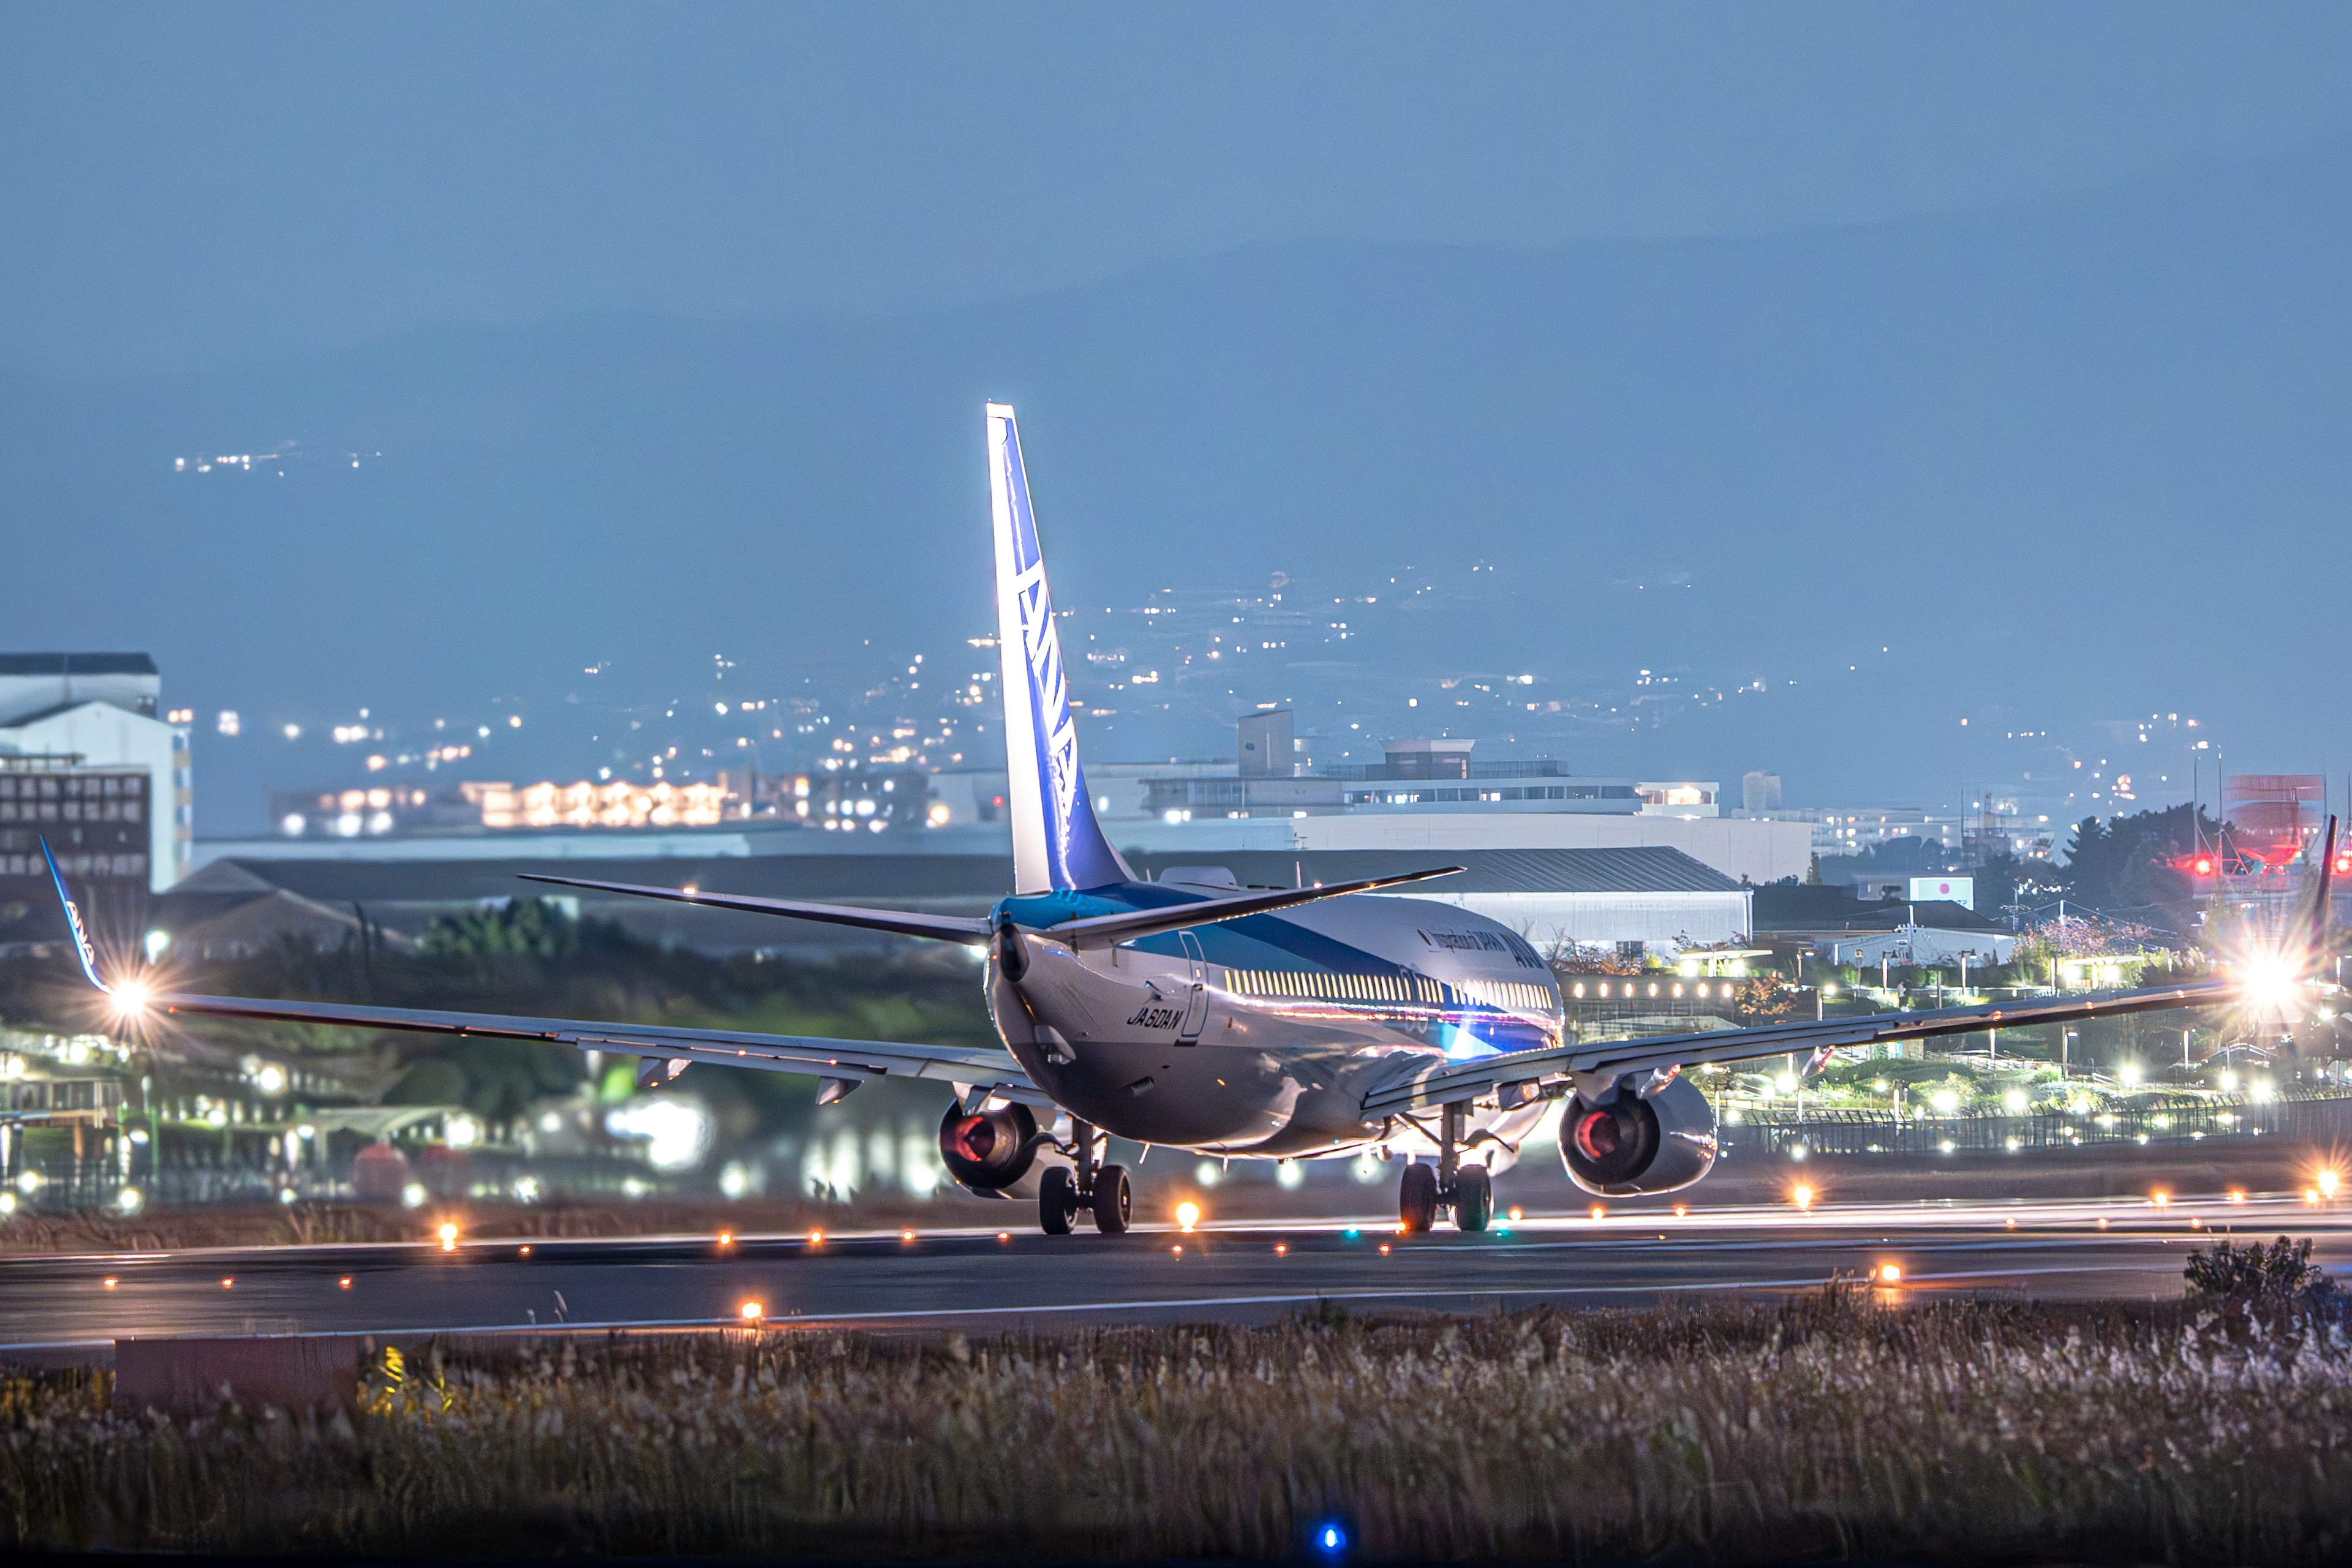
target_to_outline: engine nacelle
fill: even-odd
[[[1560,1148],[1566,1170],[1576,1185],[1594,1194],[1621,1196],[1669,1192],[1695,1184],[1708,1173],[1717,1158],[1718,1144],[1715,1114],[1703,1091],[1679,1075],[1646,1099],[1626,1090],[1597,1107],[1579,1097],[1570,1101],[1560,1125]]]
[[[944,1115],[938,1134],[939,1153],[950,1177],[968,1193],[983,1197],[1014,1199],[1035,1198],[1045,1169],[1071,1163],[1048,1140],[1040,1138],[1036,1118],[1028,1107],[1016,1102],[968,1115],[952,1103]]]

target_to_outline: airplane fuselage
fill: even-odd
[[[1520,935],[1488,919],[1436,900],[1360,894],[1107,946],[1075,950],[1035,929],[1066,920],[1190,902],[1230,889],[1157,882],[1006,899],[996,912],[1027,929],[1017,982],[992,953],[986,984],[997,1031],[1032,1079],[1071,1113],[1122,1138],[1224,1155],[1276,1158],[1330,1156],[1379,1143],[1406,1154],[1435,1152],[1435,1125],[1431,1118],[1364,1121],[1360,1108],[1368,1088],[1419,1066],[1559,1043],[1565,1020],[1551,970]],[[1510,1111],[1474,1111],[1467,1134],[1497,1171],[1548,1108],[1539,1103]]]

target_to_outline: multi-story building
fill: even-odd
[[[37,841],[45,835],[59,856],[82,868],[80,874],[164,890],[187,872],[193,851],[192,790],[187,728],[160,714],[160,672],[145,653],[0,653],[0,905],[15,901],[25,891],[18,879],[41,876]]]

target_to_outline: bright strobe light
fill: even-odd
[[[1318,1552],[1328,1557],[1336,1557],[1344,1552],[1347,1545],[1347,1533],[1341,1526],[1334,1522],[1326,1522],[1315,1531],[1313,1537],[1315,1546]]]
[[[1791,1188],[1790,1196],[1792,1204],[1801,1210],[1809,1210],[1813,1203],[1815,1195],[1814,1190],[1810,1184],[1800,1184]]]
[[[2339,1173],[2332,1168],[2320,1170],[2315,1177],[2315,1186],[2322,1198],[2331,1200],[2336,1196],[2341,1180]]]

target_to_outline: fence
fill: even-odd
[[[2215,1139],[2286,1138],[2352,1141],[2352,1095],[2306,1094],[2271,1098],[2152,1095],[2084,1109],[2018,1114],[1907,1114],[1825,1108],[1803,1112],[1718,1104],[1719,1134],[1726,1148],[1773,1155],[1802,1150],[1811,1154],[2007,1152],[2123,1144],[2182,1144]]]

